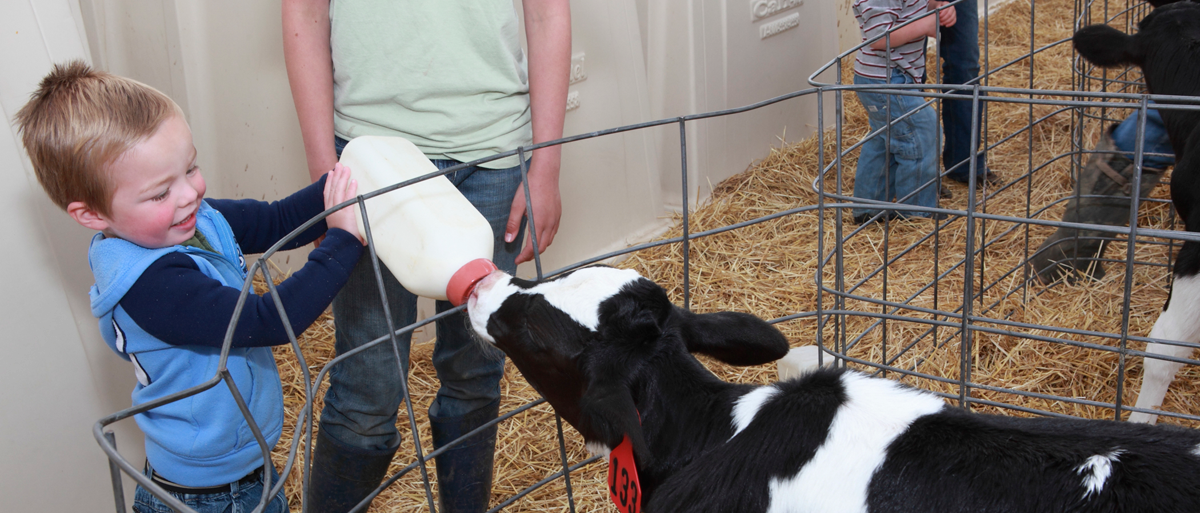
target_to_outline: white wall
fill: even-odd
[[[165,92],[183,108],[189,120],[211,197],[278,199],[308,184],[307,169],[283,61],[279,2],[204,1],[80,0],[95,63],[108,71],[140,80]],[[278,263],[304,263],[303,249]]]
[[[100,337],[88,305],[87,291],[92,281],[85,257],[90,233],[73,222],[44,196],[16,134],[9,122],[0,127],[0,169],[6,186],[0,189],[0,222],[8,247],[0,273],[5,292],[0,298],[0,313],[5,327],[5,369],[0,374],[0,460],[4,477],[0,482],[0,493],[7,511],[112,511],[113,498],[106,459],[92,437],[91,427],[99,418],[128,406],[134,380],[126,364],[107,349]],[[8,1],[0,20],[0,103],[5,120],[11,120],[52,63],[87,57],[86,44],[79,30],[77,4],[68,0]],[[141,458],[141,438],[132,422],[117,424],[118,445],[134,457]]]
[[[649,2],[646,6],[647,64],[652,116],[662,118],[737,108],[809,87],[807,76],[838,53],[838,21],[833,2],[818,0],[690,0],[670,2]],[[707,196],[711,185],[745,170],[754,161],[765,157],[771,147],[779,147],[783,138],[798,142],[816,129],[816,96],[808,95],[737,115],[689,122],[687,148],[689,199],[693,205]],[[677,208],[682,189],[678,126],[661,129],[660,165],[665,202]],[[832,102],[828,102],[827,115],[833,115]]]
[[[0,33],[0,107],[10,120],[53,63],[84,57],[103,69],[140,80],[166,92],[182,106],[191,125],[211,196],[277,199],[307,184],[307,169],[283,63],[279,2],[216,0],[6,0]],[[12,249],[5,258],[3,312],[8,329],[9,366],[0,376],[5,414],[0,422],[0,465],[7,479],[0,482],[6,510],[110,511],[113,503],[105,458],[91,437],[91,426],[98,418],[127,407],[134,380],[127,363],[112,354],[100,339],[86,301],[92,279],[85,258],[90,233],[74,224],[44,197],[11,126],[5,125],[0,161],[10,186],[3,188],[4,230]],[[758,26],[775,18],[751,22],[747,1],[573,0],[573,53],[584,57],[587,78],[569,86],[579,106],[567,112],[565,133],[571,135],[672,116],[739,106],[804,87],[806,74],[837,51],[833,8],[817,0],[804,0],[802,26],[766,39],[758,39]],[[564,215],[556,241],[542,259],[546,271],[641,240],[665,226],[670,202],[678,206],[678,128],[609,135],[565,147],[561,178]],[[786,126],[789,140],[799,139],[815,121],[815,111],[803,102],[793,102],[755,115],[697,124],[689,141],[692,186],[703,188],[741,170],[768,151]],[[140,436],[130,420],[115,425],[121,450],[136,466],[143,460]],[[285,269],[301,266],[307,253],[300,249],[277,259]],[[526,264],[520,274],[531,277],[534,269]]]
[[[665,217],[659,192],[655,132],[642,130],[581,141],[564,146],[560,182],[564,215],[554,243],[542,256],[543,271],[548,272],[588,257],[625,247],[635,241],[644,240],[647,233],[661,227]],[[583,59],[587,79],[569,85],[569,93],[577,99],[578,107],[567,111],[563,134],[573,135],[653,120],[652,116],[636,7],[631,0],[577,0],[572,3],[572,54]],[[531,262],[518,269],[522,276],[535,276]]]
[[[855,0],[836,0],[835,5],[837,19],[838,39],[838,53],[846,51],[862,42],[861,32],[858,27],[856,18],[853,13],[852,6]]]

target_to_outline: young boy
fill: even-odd
[[[871,130],[875,131],[892,124],[883,133],[870,139],[862,146],[856,170],[853,197],[878,201],[898,201],[908,196],[902,203],[935,208],[938,194],[937,140],[938,124],[935,110],[930,106],[923,107],[924,97],[882,94],[866,88],[854,91],[867,112]],[[857,0],[852,6],[865,41],[891,30],[891,34],[861,49],[856,59],[854,83],[858,85],[911,84],[924,82],[926,37],[935,36],[938,25],[951,26],[955,24],[955,9],[949,8],[899,28],[893,29],[938,7],[942,2],[926,0]],[[855,222],[861,224],[871,219],[879,210],[858,208],[852,211]],[[922,212],[904,212],[904,216],[941,218]]]
[[[262,252],[304,222],[329,207],[355,197],[357,186],[340,164],[318,182],[277,203],[204,199],[205,189],[189,127],[177,105],[159,91],[135,81],[92,70],[79,61],[55,67],[15,117],[41,186],[53,200],[81,225],[98,231],[89,248],[89,261],[97,282],[90,290],[92,311],[108,346],[132,363],[138,381],[131,395],[134,405],[155,400],[202,384],[216,376],[224,337],[247,272],[242,254]],[[227,386],[222,383],[201,393],[160,406],[134,417],[146,438],[146,476],[196,511],[248,511],[257,506],[263,493],[263,472],[270,472],[272,484],[280,482],[274,466],[263,460],[262,452]],[[241,311],[225,365],[269,447],[279,441],[283,420],[281,382],[269,347],[289,342],[272,297],[251,295]],[[330,303],[363,252],[352,208],[333,213],[285,246],[293,249],[326,235],[305,266],[276,288],[294,332],[301,333]],[[168,511],[166,504],[140,486],[136,490],[135,512]],[[284,512],[288,507],[281,488],[265,511]]]

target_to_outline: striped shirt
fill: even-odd
[[[891,48],[890,53],[886,50],[875,50],[866,45],[860,49],[854,67],[855,73],[870,78],[887,79],[889,61],[896,67],[912,76],[916,82],[922,82],[925,70],[925,56],[926,38],[920,38],[911,42]],[[865,41],[880,35],[898,26],[927,12],[928,0],[856,0],[852,7]],[[898,70],[892,69],[893,75]]]

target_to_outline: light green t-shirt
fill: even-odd
[[[519,26],[512,0],[333,0],[330,7],[332,53],[334,77],[334,133],[346,139],[364,135],[402,136],[410,140],[430,158],[446,158],[466,162],[532,143],[527,64],[519,42]],[[519,164],[515,156],[483,164],[486,168],[507,168]]]

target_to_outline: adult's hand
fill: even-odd
[[[522,0],[527,44],[532,133],[532,142],[536,144],[557,139],[562,136],[565,113],[571,49],[571,25],[569,0]],[[516,259],[517,263],[529,261],[546,249],[552,242],[557,232],[562,209],[559,188],[560,147],[554,146],[534,150],[527,176],[533,212],[533,224],[537,232],[538,248],[533,248],[532,235]],[[524,187],[515,194],[505,233],[505,239],[510,242],[516,238],[526,207]]]
[[[537,254],[542,253],[553,241],[558,230],[562,209],[558,180],[560,160],[556,154],[550,158],[540,158],[544,153],[535,153],[528,171],[529,192],[532,203],[533,225],[536,230],[537,242]],[[526,211],[525,191],[523,183],[514,196],[505,232],[505,242],[513,242],[519,230]],[[533,237],[528,235],[524,246],[516,259],[516,264],[533,260],[534,256]],[[537,151],[551,150],[555,153],[559,153],[559,147],[541,149]]]

